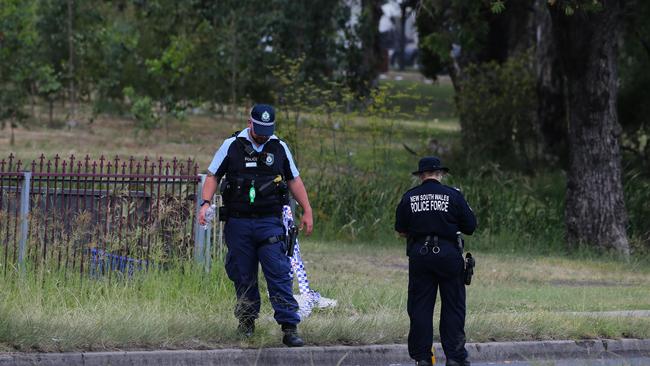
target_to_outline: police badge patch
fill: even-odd
[[[273,165],[274,161],[274,155],[270,153],[266,154],[265,163],[268,167],[269,166]]]

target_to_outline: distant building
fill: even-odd
[[[382,5],[382,10],[383,14],[379,22],[380,43],[384,53],[384,72],[388,71],[389,67],[396,68],[400,67],[401,45],[402,39],[404,42],[404,51],[403,66],[408,67],[417,67],[418,49],[418,36],[416,24],[416,15],[415,10],[409,7],[404,8],[404,14],[402,14],[402,0],[389,0]],[[403,16],[405,16],[404,22],[401,21]],[[404,25],[402,30],[402,23]]]

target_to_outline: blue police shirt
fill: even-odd
[[[413,236],[437,235],[440,239],[456,240],[456,232],[459,231],[470,236],[474,231],[477,224],[475,215],[460,191],[442,184],[434,179],[427,179],[420,185],[413,188],[405,193],[397,207],[396,212],[395,231]]]

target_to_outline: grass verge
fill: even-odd
[[[0,283],[0,350],[40,351],[206,348],[280,346],[280,331],[272,316],[272,310],[265,295],[256,334],[251,340],[241,340],[235,332],[236,321],[232,313],[234,298],[232,285],[225,275],[221,264],[217,262],[209,274],[189,267],[163,272],[155,272],[129,279],[108,281],[73,278],[63,279],[51,273],[19,279],[7,279]],[[600,257],[569,258],[554,255],[494,253],[480,251],[474,253],[478,261],[475,280],[468,290],[467,334],[470,341],[518,340],[584,338],[650,337],[650,318],[600,315],[596,312],[618,310],[650,310],[650,266],[645,262],[622,262]],[[383,245],[309,241],[302,244],[311,285],[324,296],[337,299],[340,305],[333,309],[315,311],[299,328],[308,343],[313,345],[403,343],[409,330],[406,312],[407,262],[401,245]],[[478,248],[481,237],[475,239]]]

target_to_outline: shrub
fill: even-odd
[[[144,130],[151,130],[159,127],[160,117],[154,110],[154,104],[152,100],[149,96],[141,96],[135,93],[134,89],[131,87],[124,88],[124,94],[130,101],[130,111],[136,123],[136,128]]]
[[[536,109],[535,78],[527,55],[513,57],[503,64],[492,62],[469,66],[461,83],[457,103],[461,121],[463,148],[474,159],[486,158],[503,164],[524,167],[540,156],[539,151],[541,147],[538,143],[538,132],[534,122],[534,113]]]

